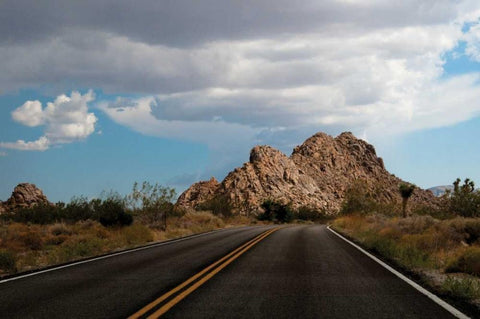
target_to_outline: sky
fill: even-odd
[[[51,201],[68,201],[74,196],[96,197],[105,189],[127,194],[135,181],[146,181],[176,188],[179,193],[192,183],[214,176],[221,181],[229,171],[247,161],[250,149],[257,144],[272,145],[289,155],[294,147],[316,132],[324,132],[335,136],[347,130],[373,144],[390,172],[422,187],[450,184],[458,177],[469,177],[480,183],[480,15],[480,2],[476,0],[408,0],[395,2],[387,0],[308,0],[296,1],[274,0],[236,1],[214,0],[197,1],[193,0],[101,0],[68,1],[60,0],[0,0],[0,199],[6,200],[19,182],[31,182],[40,187]]]

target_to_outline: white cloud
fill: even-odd
[[[94,101],[94,93],[90,91],[83,95],[75,91],[70,96],[60,95],[52,102],[48,102],[44,109],[40,101],[28,101],[16,109],[12,113],[12,118],[16,121],[24,125],[33,127],[43,125],[45,126],[44,135],[37,140],[27,142],[23,140],[19,140],[15,142],[1,142],[0,147],[5,148],[21,150],[40,151],[46,150],[53,145],[68,143],[84,139],[94,132],[97,119],[94,113],[88,113],[88,102]]]
[[[44,120],[45,120],[43,112],[41,103],[38,101],[26,101],[23,105],[12,112],[12,118],[16,121],[24,125],[32,127],[44,124]]]
[[[0,147],[3,148],[14,149],[18,150],[31,151],[44,151],[48,149],[50,144],[49,140],[44,136],[43,136],[38,139],[39,140],[34,141],[26,142],[23,140],[18,140],[15,142],[0,142]]]
[[[478,62],[480,62],[480,23],[471,26],[469,30],[465,35],[465,40],[467,44],[466,46],[465,53],[472,59]]]

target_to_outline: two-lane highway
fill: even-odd
[[[160,314],[168,318],[454,318],[451,314],[352,246],[340,239],[322,225],[290,226],[278,229],[271,226],[224,230],[161,246],[147,249],[0,284],[0,315],[6,318],[73,318],[115,318],[156,316]]]

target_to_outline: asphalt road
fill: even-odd
[[[0,284],[0,318],[124,318],[133,314],[237,248],[242,247],[226,258],[158,305],[149,310],[145,315],[151,315],[168,302],[172,306],[163,315],[167,318],[452,318],[452,315],[353,247],[341,240],[321,225],[284,227],[263,237],[255,237],[273,227],[253,227],[224,230],[177,242],[45,273]]]

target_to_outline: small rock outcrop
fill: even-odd
[[[214,197],[220,185],[220,183],[213,177],[208,181],[202,181],[194,184],[187,190],[180,195],[177,201],[177,205],[181,207],[195,207],[199,204],[204,202]]]
[[[49,205],[51,204],[41,190],[33,184],[27,183],[22,183],[17,185],[12,193],[11,197],[0,205],[0,214],[3,213],[23,208],[29,208],[39,204]]]
[[[403,181],[391,174],[386,170],[382,159],[376,155],[374,147],[361,139],[357,139],[351,132],[345,132],[334,138],[324,133],[318,133],[309,138],[301,145],[296,147],[290,157],[269,146],[256,146],[251,150],[249,162],[229,173],[220,184],[214,179],[207,182],[195,183],[180,196],[177,205],[183,207],[196,208],[199,204],[219,196],[228,200],[238,213],[245,214],[261,210],[260,207],[264,200],[269,199],[279,200],[285,203],[291,203],[294,207],[305,206],[325,211],[334,215],[339,211],[347,190],[355,180],[363,180],[371,191],[378,195],[377,201],[387,203],[401,203],[401,198],[397,188]],[[431,192],[417,189],[410,201],[415,204],[428,204],[434,202],[435,198]]]

